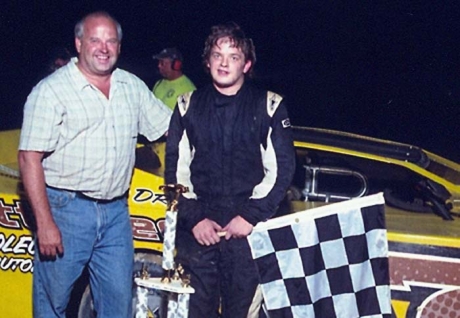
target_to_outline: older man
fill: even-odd
[[[34,318],[64,317],[72,288],[86,265],[89,269],[91,290],[97,317],[129,317],[131,313],[132,268],[133,264],[133,243],[127,203],[127,193],[133,169],[136,140],[138,132],[152,141],[164,135],[167,129],[171,111],[154,96],[145,84],[136,76],[116,67],[121,45],[122,30],[118,22],[106,12],[96,12],[85,17],[75,26],[75,44],[78,56],[34,87],[26,102],[18,156],[22,178],[36,221],[36,254],[34,264],[33,288]]]

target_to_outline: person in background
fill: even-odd
[[[158,68],[160,73],[163,78],[157,81],[152,89],[155,96],[165,103],[169,108],[174,109],[177,102],[177,97],[182,94],[197,89],[193,83],[182,71],[183,63],[183,58],[181,53],[175,48],[165,48],[159,53],[153,56],[153,58],[158,60]]]
[[[176,105],[178,96],[184,93],[195,90],[196,88],[192,81],[183,73],[183,57],[180,51],[175,48],[166,48],[152,57],[158,61],[158,69],[162,77],[162,78],[155,83],[152,90],[155,96],[158,98],[172,110],[173,110]],[[164,160],[164,156],[166,145],[166,138],[162,138],[161,140],[153,144],[145,143],[143,149],[144,154],[151,152],[156,153],[155,157],[159,159],[160,167],[157,171],[161,174],[163,173],[165,164]],[[150,153],[148,157],[152,156]]]
[[[35,318],[64,317],[73,285],[87,265],[89,271],[91,292],[97,317],[132,317],[132,277],[134,249],[131,226],[127,205],[127,193],[133,171],[135,148],[138,133],[144,135],[150,140],[155,140],[166,133],[172,111],[155,97],[147,86],[136,76],[116,67],[121,45],[122,31],[120,24],[106,12],[94,12],[85,17],[75,25],[75,45],[78,56],[37,84],[29,95],[24,108],[24,116],[20,139],[18,159],[23,183],[35,218],[35,252],[33,282],[33,305]]]
[[[293,176],[295,165],[295,157],[289,118],[285,102],[278,94],[256,88],[246,80],[256,61],[254,44],[235,22],[212,27],[211,32],[205,43],[203,62],[212,79],[212,84],[181,96],[173,114],[168,132],[165,177],[167,183],[178,183],[188,187],[190,191],[180,196],[176,238],[177,256],[176,263],[182,264],[186,274],[191,274],[191,285],[195,290],[190,299],[189,318],[217,318],[220,305],[223,318],[258,317],[262,297],[259,288],[258,276],[246,237],[258,222],[267,220],[274,215],[280,202],[284,197]]]
[[[69,62],[71,58],[71,54],[67,48],[59,47],[54,49],[53,49],[50,55],[50,59],[48,63],[47,72],[47,74],[50,74],[65,65]]]

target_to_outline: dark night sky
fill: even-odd
[[[199,86],[209,81],[201,67],[201,54],[204,41],[212,25],[232,20],[240,24],[256,45],[258,59],[255,80],[260,85],[285,95],[289,103],[293,124],[336,129],[414,144],[460,162],[458,124],[460,117],[460,4],[456,1],[368,1],[359,2],[319,1],[252,1],[248,0],[164,1],[153,0],[131,1],[18,1],[0,4],[1,59],[0,70],[0,99],[2,106],[0,129],[15,128],[20,126],[23,103],[34,84],[42,77],[50,51],[55,47],[64,46],[73,51],[73,28],[76,21],[88,12],[103,9],[114,15],[122,25],[124,33],[120,66],[136,74],[151,87],[158,76],[152,56],[166,46],[178,46],[185,58],[185,71]]]

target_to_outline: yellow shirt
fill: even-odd
[[[153,88],[154,95],[170,108],[173,110],[177,102],[177,97],[182,94],[196,89],[195,85],[192,82],[186,75],[183,75],[178,78],[171,81],[166,79],[162,79],[156,82]]]

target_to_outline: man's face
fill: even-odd
[[[218,91],[225,95],[232,95],[236,94],[243,84],[245,73],[251,68],[251,61],[245,61],[245,57],[240,48],[233,47],[233,42],[228,38],[222,38],[217,41],[217,45],[212,48],[208,62],[208,66],[213,80],[214,85]]]
[[[90,76],[102,76],[109,75],[112,71],[118,59],[121,45],[119,40],[115,23],[111,20],[105,17],[90,17],[85,22],[83,35],[81,39],[76,38],[75,41],[77,51],[79,54],[79,58],[78,65],[83,72]]]
[[[169,79],[173,70],[172,69],[172,59],[168,58],[158,59],[158,68],[160,73],[164,78]]]

